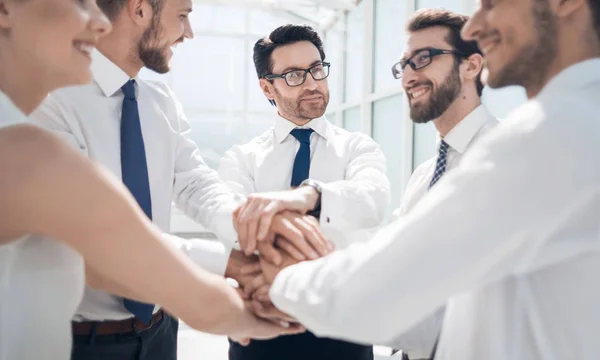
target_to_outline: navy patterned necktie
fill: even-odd
[[[429,185],[429,189],[435,185],[444,174],[446,170],[447,160],[447,154],[449,147],[448,143],[442,140],[439,147],[438,155],[436,163],[436,167],[432,178]]]
[[[436,168],[432,179],[430,183],[429,188],[431,188],[444,174],[446,170],[447,160],[447,153],[449,148],[449,144],[442,140],[440,144],[437,161],[436,162]],[[430,357],[430,359],[434,360],[436,355],[437,350],[439,343],[439,339],[441,334],[441,330],[437,335]]]
[[[300,129],[298,128],[291,131],[291,135],[295,137],[300,142],[300,146],[295,158],[292,174],[291,187],[298,187],[302,181],[308,179],[310,167],[310,138],[313,131],[312,129]]]
[[[138,105],[135,93],[135,80],[130,80],[121,88],[124,94],[121,119],[121,160],[122,180],[146,215],[152,220],[151,198],[145,149],[138,109]],[[125,308],[135,315],[138,319],[147,324],[150,324],[154,305],[152,305],[124,298],[124,304]]]

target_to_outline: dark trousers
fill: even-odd
[[[142,331],[111,335],[96,335],[92,329],[91,335],[74,335],[73,338],[72,360],[177,360],[177,340],[178,320],[166,314],[161,320],[148,329]]]
[[[366,346],[328,338],[319,338],[309,332],[297,335],[282,336],[275,339],[263,341],[256,340],[252,340],[249,346],[244,347],[237,343],[230,341],[229,355],[229,360],[344,360],[373,360],[374,356],[372,346]]]

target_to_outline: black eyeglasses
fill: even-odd
[[[293,70],[286,72],[282,74],[268,74],[263,77],[268,80],[273,80],[277,78],[283,78],[288,86],[293,87],[300,86],[305,82],[307,74],[309,73],[315,81],[323,80],[329,76],[330,64],[331,63],[323,62],[304,70],[304,69]]]
[[[392,73],[395,79],[401,79],[404,69],[408,64],[414,70],[418,70],[423,68],[431,64],[433,57],[440,55],[447,54],[451,54],[460,56],[464,57],[468,57],[468,55],[464,53],[452,50],[444,50],[432,48],[424,49],[418,51],[408,59],[400,61],[392,66]]]

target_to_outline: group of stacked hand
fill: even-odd
[[[305,260],[314,260],[329,254],[334,250],[333,244],[325,238],[319,227],[319,222],[315,217],[306,214],[314,207],[315,199],[311,188],[299,188],[295,190],[250,195],[245,203],[238,207],[234,213],[234,224],[237,231],[240,250],[233,250],[226,271],[226,276],[234,279],[239,283],[238,291],[250,309],[259,317],[269,320],[286,327],[292,324],[298,326],[295,319],[276,309],[270,301],[269,290],[276,276],[283,268]]]

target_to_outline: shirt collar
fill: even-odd
[[[130,78],[123,70],[105,56],[99,50],[94,50],[91,55],[92,59],[91,70],[95,81],[107,97],[113,96]]]
[[[547,84],[538,95],[539,98],[548,97],[552,97],[559,93],[563,93],[568,90],[580,88],[592,83],[600,82],[600,57],[596,57],[572,65],[562,71],[552,79]]]
[[[2,118],[0,118],[0,127],[8,123],[21,122],[25,122],[27,119],[27,117],[14,103],[4,92],[0,90],[0,113],[2,114]]]
[[[497,122],[497,119],[482,105],[480,105],[470,113],[451,129],[449,133],[444,137],[444,141],[450,145],[450,147],[462,154],[465,152],[468,146],[481,128],[486,124],[493,122]],[[441,137],[438,134],[438,146],[441,141]]]
[[[312,120],[303,126],[299,126],[288,120],[282,117],[278,113],[276,118],[275,129],[274,127],[276,141],[279,143],[283,142],[293,129],[298,128],[308,128],[313,129],[315,133],[327,140],[329,131],[329,123],[324,115],[318,118]]]

